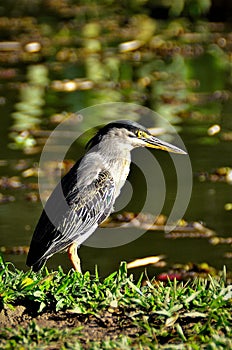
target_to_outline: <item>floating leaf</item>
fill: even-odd
[[[157,263],[165,257],[164,255],[160,255],[158,256],[152,256],[144,258],[134,260],[134,261],[127,263],[127,267],[128,269],[133,268],[144,266],[152,264],[152,265]]]

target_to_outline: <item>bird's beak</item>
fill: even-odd
[[[173,145],[159,139],[153,136],[150,136],[145,139],[144,140],[146,144],[146,147],[160,149],[169,152],[181,154],[186,154],[188,153],[179,148]]]

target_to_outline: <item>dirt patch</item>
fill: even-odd
[[[67,329],[68,332],[78,327],[82,327],[80,333],[80,341],[86,344],[86,339],[93,341],[102,340],[106,338],[112,339],[122,334],[134,337],[141,331],[138,327],[134,325],[130,317],[124,314],[123,310],[118,309],[110,311],[104,311],[99,316],[91,315],[77,314],[70,311],[46,312],[36,316],[31,316],[26,307],[22,306],[17,306],[14,310],[8,309],[0,311],[0,328],[16,328],[19,326],[26,328],[30,322],[35,321],[38,326],[42,328],[46,328]]]

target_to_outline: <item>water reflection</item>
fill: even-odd
[[[194,174],[193,194],[185,217],[187,221],[203,221],[221,237],[230,237],[232,228],[231,210],[226,210],[231,202],[231,183],[211,180],[217,168],[231,167],[231,60],[232,36],[229,27],[223,23],[213,23],[201,21],[191,22],[186,18],[177,18],[163,22],[144,14],[140,4],[133,2],[122,16],[114,7],[106,9],[102,3],[97,8],[93,3],[68,6],[63,2],[49,2],[49,15],[35,5],[18,7],[10,2],[1,9],[6,16],[1,18],[0,29],[3,40],[0,44],[0,58],[2,65],[0,72],[0,101],[2,120],[0,131],[1,152],[0,167],[1,184],[0,191],[2,200],[0,205],[1,221],[0,226],[1,234],[0,247],[27,246],[41,211],[41,204],[37,200],[37,166],[42,148],[51,131],[67,116],[96,103],[113,102],[134,102],[151,108],[171,122],[181,134],[191,157]],[[218,268],[225,264],[231,267],[230,246],[224,243],[213,245],[207,240],[182,238],[174,240],[166,239],[162,233],[148,233],[130,245],[107,250],[82,247],[80,253],[85,269],[93,269],[97,263],[103,275],[118,267],[120,259],[129,261],[147,256],[166,255],[168,263],[193,261],[198,262],[206,261]],[[168,194],[163,211],[169,213],[175,190],[167,157],[161,154],[156,155],[166,175]],[[74,144],[67,155],[67,168],[82,154],[85,141],[81,140],[79,144]],[[24,269],[25,255],[4,253],[4,257]],[[62,255],[51,258],[50,266],[56,268],[58,263],[67,264],[66,257]],[[140,176],[134,167],[130,177],[132,183],[140,189]],[[97,125],[106,121],[99,114],[92,116]],[[171,7],[169,13],[176,17],[183,10]],[[137,211],[137,199],[130,203],[129,211]],[[199,8],[194,18],[208,9]],[[30,17],[20,17],[25,9]],[[121,118],[110,114],[108,120]],[[31,17],[32,11],[37,11],[38,17]],[[85,130],[90,126],[86,121]],[[148,271],[155,272],[151,266]],[[7,17],[10,12],[15,16]],[[164,125],[155,125],[162,129]]]

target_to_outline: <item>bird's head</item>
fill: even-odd
[[[121,120],[112,122],[102,127],[90,141],[88,142],[86,147],[91,148],[100,144],[105,141],[115,144],[115,142],[127,146],[132,149],[138,147],[145,147],[159,149],[170,152],[182,154],[186,154],[186,152],[179,148],[171,144],[159,139],[155,137],[144,127],[138,123],[133,121],[125,120]]]

